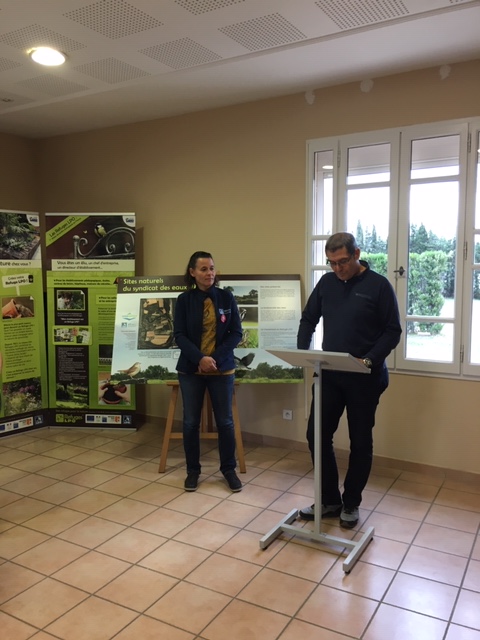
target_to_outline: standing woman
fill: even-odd
[[[209,393],[217,427],[220,462],[220,470],[223,474],[231,491],[241,491],[242,484],[235,471],[235,438],[232,408],[235,363],[233,351],[242,338],[242,327],[236,302],[231,292],[218,288],[214,262],[211,253],[198,251],[191,256],[185,274],[187,290],[178,297],[175,309],[174,326],[174,336],[181,353],[176,366],[183,400],[183,439],[187,470],[187,475],[184,485],[185,491],[196,491],[201,470],[200,459],[200,441],[199,432],[202,408],[206,389]]]

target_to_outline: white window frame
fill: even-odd
[[[390,201],[388,251],[388,278],[397,293],[402,320],[402,339],[394,353],[389,356],[388,365],[393,371],[448,377],[480,377],[480,364],[469,363],[472,325],[473,276],[474,270],[480,270],[480,264],[474,265],[475,234],[480,235],[480,229],[475,229],[475,192],[480,186],[475,184],[477,173],[477,145],[480,141],[480,119],[451,121],[311,140],[307,141],[307,223],[306,256],[307,294],[311,293],[318,278],[329,270],[324,257],[321,264],[313,264],[313,249],[315,241],[326,241],[331,234],[346,229],[347,164],[347,154],[349,148],[389,143],[391,152],[390,167]],[[408,210],[410,179],[410,147],[413,140],[456,134],[460,136],[459,185],[459,207],[456,250],[454,331],[453,362],[408,359],[404,357],[406,346],[407,277],[398,275],[399,264],[408,268],[409,227],[408,220]],[[314,235],[313,231],[315,211],[315,153],[329,150],[333,151],[334,162],[333,179],[333,215],[332,228],[326,235]],[[314,348],[320,348],[321,327],[315,339]]]

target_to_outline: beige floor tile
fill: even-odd
[[[480,536],[477,536],[475,540],[475,541],[472,552],[472,559],[479,560],[480,560]]]
[[[58,462],[55,464],[48,467],[42,469],[38,471],[39,476],[40,475],[59,480],[64,480],[72,476],[81,472],[87,468],[85,465],[78,464],[68,461]]]
[[[193,584],[181,582],[160,599],[146,611],[146,614],[162,621],[190,632],[199,634],[227,605],[231,599],[227,596]]]
[[[34,441],[23,446],[20,446],[19,449],[32,453],[39,454],[37,453],[51,452],[55,449],[59,448],[60,444],[49,440],[35,439]]]
[[[215,553],[208,558],[197,568],[188,575],[186,579],[187,581],[219,592],[229,596],[234,597],[243,589],[262,568],[251,563],[221,555]]]
[[[287,492],[284,492],[282,495],[270,504],[269,509],[285,515],[294,509],[300,510],[303,507],[308,504],[310,500],[309,496],[303,496],[299,494]]]
[[[466,492],[469,493],[480,494],[480,479],[477,478],[477,480],[466,482],[468,481],[456,481],[447,479],[443,484],[443,489],[450,489],[456,491]]]
[[[143,612],[177,584],[178,580],[160,573],[140,567],[132,567],[124,573],[97,592],[98,596],[106,599],[115,603],[138,611]]]
[[[77,511],[60,506],[56,506],[51,509],[35,517],[28,520],[28,527],[35,530],[51,535],[56,535],[85,519],[86,515]]]
[[[297,640],[301,637],[301,640],[352,640],[344,635],[307,623],[297,620],[292,620],[284,632],[280,635],[278,640]]]
[[[63,640],[108,640],[126,626],[137,616],[135,612],[104,600],[92,596],[47,627],[46,631]]]
[[[309,598],[297,615],[298,619],[325,627],[334,631],[359,638],[367,626],[378,605],[375,601],[359,596],[320,585]],[[384,640],[389,637],[385,635]]]
[[[29,640],[58,640],[53,636],[42,631],[39,632],[30,637]]]
[[[409,471],[402,471],[399,476],[399,480],[416,483],[429,485],[439,487],[445,482],[445,473],[440,470],[434,470],[430,473],[424,473]]]
[[[457,530],[452,536],[452,530],[444,527],[424,523],[420,528],[414,540],[415,545],[432,549],[456,555],[468,557],[471,552],[476,537],[472,534]]]
[[[359,595],[379,601],[383,598],[395,575],[394,571],[386,568],[380,567],[361,561],[356,563],[353,570],[349,574],[345,574],[343,567],[343,559],[340,559],[322,580],[322,584],[331,587],[354,594]]]
[[[81,447],[71,444],[58,445],[58,443],[49,442],[49,447],[48,454],[49,456],[58,460],[68,460],[82,454],[88,450]]]
[[[176,498],[184,493],[183,489],[173,487],[166,485],[162,485],[156,482],[148,483],[144,487],[137,490],[130,495],[130,498],[133,499],[151,504],[151,505],[162,506],[169,503]]]
[[[75,445],[81,447],[92,449],[99,448],[103,445],[106,445],[110,443],[115,442],[110,438],[103,436],[95,434],[89,434],[75,441]]]
[[[260,513],[250,522],[244,526],[245,529],[259,534],[259,538],[268,532],[277,525],[282,518],[284,514],[280,514],[279,512],[267,509],[263,510],[259,508],[256,508]],[[209,517],[212,512],[210,512],[204,517]]]
[[[120,500],[119,496],[94,489],[91,489],[72,499],[65,502],[62,506],[69,508],[91,515],[95,514],[107,507]]]
[[[195,516],[190,515],[167,509],[159,508],[147,516],[139,520],[133,525],[135,529],[139,529],[169,538],[174,536],[190,524],[196,520]]]
[[[146,616],[140,616],[116,636],[115,640],[168,640],[194,640],[195,636],[189,633],[173,627],[162,622]]]
[[[470,560],[465,577],[463,585],[462,584],[463,588],[468,589],[472,591],[480,592],[480,562],[476,560]]]
[[[0,611],[0,627],[2,630],[2,637],[6,639],[19,640],[25,640],[32,637],[32,635],[35,631],[35,628],[12,617]]]
[[[446,622],[413,612],[382,604],[376,613],[369,627],[363,637],[363,640],[419,640],[423,639],[434,640],[443,640],[446,627]]]
[[[312,462],[308,460],[298,460],[286,457],[284,457],[269,468],[270,471],[275,472],[279,472],[298,476],[302,477],[312,469]]]
[[[324,548],[320,549],[317,547],[292,542],[284,545],[282,549],[269,561],[268,568],[277,570],[301,578],[319,583],[330,570],[337,560],[339,554],[333,553],[328,549]]]
[[[451,614],[458,594],[458,588],[452,586],[406,574],[398,573],[393,582],[384,600],[384,602],[395,606],[429,616],[435,617],[444,620],[449,620]]]
[[[50,487],[47,485],[43,489],[39,486],[37,491],[33,494],[31,494],[31,497],[58,505],[83,493],[88,489],[85,488],[72,483],[63,481],[57,481],[51,478],[42,478],[42,479],[51,483]]]
[[[316,587],[318,583],[267,568],[263,568],[253,579],[238,595],[237,598],[251,603],[292,617],[304,603]]]
[[[12,528],[16,526],[13,523],[5,521],[6,520],[0,520],[0,533]]]
[[[33,473],[52,466],[57,463],[56,459],[46,456],[39,455],[35,455],[18,462],[14,464],[15,470],[21,470],[26,472]]]
[[[29,458],[33,456],[33,454],[29,452],[18,450],[10,450],[0,454],[0,466],[8,466]]]
[[[124,456],[117,456],[115,457],[110,457],[104,461],[97,464],[98,468],[101,469],[119,474],[125,473],[142,464],[142,461],[137,459],[131,458]]]
[[[169,540],[138,563],[140,565],[147,568],[167,574],[176,578],[182,579],[202,563],[205,559],[211,555],[209,551],[174,541]]]
[[[0,509],[0,518],[7,520],[16,524],[21,524],[42,513],[52,508],[52,504],[42,501],[33,499],[28,497],[24,497],[1,508]]]
[[[467,510],[440,505],[435,503],[430,509],[425,519],[425,523],[442,526],[456,530],[464,531],[468,533],[476,533],[480,524],[480,514]]]
[[[21,499],[23,494],[16,493],[12,491],[8,491],[4,489],[0,489],[0,509]]]
[[[100,486],[99,490],[103,491],[124,497],[130,496],[132,494],[149,485],[149,482],[141,479],[123,475],[119,475],[116,477],[107,481]]]
[[[92,549],[103,543],[116,535],[125,529],[125,526],[102,519],[95,516],[87,517],[77,524],[58,534],[57,537],[75,544]]]
[[[222,499],[198,493],[196,492],[181,492],[183,493],[168,503],[168,508],[173,510],[178,511],[199,517],[204,515],[208,511],[220,503]]]
[[[452,619],[452,622],[478,630],[480,630],[480,593],[466,590],[461,590],[454,612]]]
[[[240,493],[233,494],[230,498],[230,500],[261,508],[270,508],[270,505],[276,500],[282,496],[283,492],[278,490],[247,484]]]
[[[235,502],[230,500],[224,500],[217,506],[206,513],[204,517],[206,519],[240,528],[244,527],[255,518],[262,513],[262,509],[253,506]],[[275,515],[278,519],[278,514]]]
[[[11,467],[2,467],[0,470],[0,487],[2,487],[6,484],[10,482],[14,481],[27,475],[27,471]],[[32,458],[35,460],[35,456]],[[1,489],[0,492],[1,495]]]
[[[118,474],[96,468],[83,468],[85,469],[69,477],[68,482],[89,488],[94,488],[113,478],[117,477]]]
[[[449,627],[445,640],[480,640],[480,631],[478,631],[452,624]]]
[[[432,485],[425,483],[421,483],[405,480],[401,478],[394,482],[388,491],[388,495],[402,497],[430,502],[434,500],[439,490],[438,485]]]
[[[7,602],[1,605],[1,610],[29,624],[42,628],[74,607],[89,595],[84,592],[50,578],[46,579],[31,587]]]
[[[268,488],[284,491],[288,490],[299,481],[298,476],[290,474],[277,472],[270,470],[266,470],[261,473],[251,480],[252,484]]]
[[[433,550],[412,546],[407,553],[405,558],[400,568],[401,571],[406,573],[456,586],[460,585],[464,574],[468,559]]]
[[[97,547],[97,551],[131,563],[136,563],[166,542],[167,538],[159,536],[143,531],[131,528],[127,528],[104,543]]]
[[[159,463],[156,461],[152,462],[147,462],[140,465],[127,472],[126,475],[138,478],[152,482],[157,482],[159,478],[159,474],[158,469]]]
[[[399,542],[408,543],[412,542],[420,526],[418,521],[374,511],[364,523],[364,527],[374,527],[375,531],[375,536],[387,538]]]
[[[373,470],[368,480],[366,487],[367,490],[374,491],[382,493],[386,493],[390,487],[395,483],[395,477],[385,476],[378,474]]]
[[[286,544],[285,540],[278,538],[271,543],[266,549],[260,549],[259,538],[255,533],[242,530],[219,549],[219,553],[232,557],[254,563],[258,565],[265,566]]]
[[[477,493],[473,493],[462,491],[458,491],[450,489],[441,488],[434,502],[441,505],[480,513],[480,495]]]
[[[193,545],[212,551],[217,550],[235,535],[239,532],[239,529],[225,524],[200,518],[176,535],[174,539],[178,541]]]
[[[398,569],[408,549],[408,544],[380,537],[374,535],[373,539],[361,555],[362,561],[394,570]],[[360,533],[355,536],[355,539],[360,539]]]
[[[30,474],[12,482],[2,485],[4,491],[13,491],[14,493],[18,493],[23,496],[29,496],[33,493],[40,490],[53,484],[57,484],[57,481],[52,478],[46,478],[33,473]],[[39,496],[34,496],[41,501],[46,499]],[[51,502],[51,500],[47,500],[47,502]]]
[[[305,478],[297,479],[295,484],[289,488],[290,493],[294,493],[309,497],[310,502],[312,502],[314,498],[315,489],[313,480],[308,477],[303,477]]]
[[[15,562],[23,566],[43,574],[49,575],[62,568],[83,555],[88,551],[84,548],[55,538],[51,538],[15,558]]]
[[[111,440],[98,447],[99,451],[110,453],[117,455],[121,455],[137,447],[135,443],[119,440]]]
[[[1,566],[0,599],[0,604],[6,601],[44,579],[44,576],[36,572],[13,563],[7,562]]]
[[[202,633],[201,637],[207,640],[249,640],[275,640],[288,623],[290,618],[281,614],[258,607],[249,603],[233,600]]]
[[[12,559],[24,552],[49,539],[48,535],[19,526],[13,526],[13,527],[1,533],[0,534],[0,557],[8,559]]]
[[[376,508],[376,512],[397,516],[408,519],[420,521],[424,518],[429,508],[429,504],[424,501],[410,499],[387,494],[378,504]]]
[[[80,450],[77,455],[73,456],[69,456],[70,461],[76,464],[87,466],[95,466],[104,463],[114,457],[114,454],[109,453],[96,450],[88,450],[83,449],[81,453]]]
[[[149,514],[156,510],[156,506],[128,498],[123,498],[96,513],[97,516],[103,518],[125,525],[131,525],[140,520]]]
[[[82,556],[54,574],[54,578],[63,582],[88,592],[93,593],[128,569],[132,565],[118,559],[93,551],[89,551]]]

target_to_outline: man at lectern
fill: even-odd
[[[368,263],[360,259],[360,250],[353,235],[343,232],[332,235],[326,242],[325,253],[332,272],[325,273],[312,292],[302,313],[297,338],[297,349],[308,349],[317,324],[323,317],[323,336],[322,349],[326,351],[349,353],[371,369],[370,374],[323,370],[322,375],[322,396],[321,419],[322,430],[321,457],[322,517],[340,517],[340,526],[353,529],[358,523],[362,492],[368,482],[373,456],[373,431],[376,409],[381,395],[388,386],[388,372],[385,359],[400,341],[401,330],[397,300],[393,289],[386,278],[370,269]],[[333,438],[346,408],[350,442],[349,464],[343,487],[343,496],[340,492],[338,471],[333,444]],[[314,460],[314,407],[313,398],[307,429],[307,440]],[[300,518],[314,520],[314,504],[299,511]]]

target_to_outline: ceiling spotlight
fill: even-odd
[[[39,47],[32,49],[28,52],[30,56],[36,63],[41,64],[47,66],[58,66],[63,64],[66,60],[66,56],[62,53],[54,49],[47,47]]]

